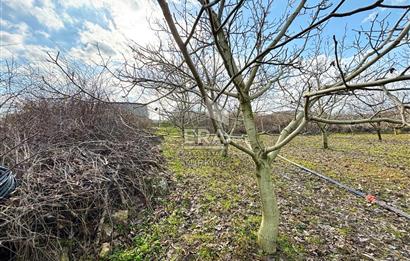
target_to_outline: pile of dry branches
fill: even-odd
[[[148,123],[124,111],[120,111],[109,104],[83,101],[49,101],[27,103],[17,112],[0,119],[0,164],[9,167],[17,176],[19,185],[15,192],[7,199],[0,202],[0,254],[11,255],[23,260],[54,260],[58,259],[62,249],[68,249],[73,257],[96,253],[99,241],[102,223],[107,221],[116,209],[132,209],[137,210],[150,203],[151,198],[154,194],[151,184],[163,173],[155,138],[143,129]]]

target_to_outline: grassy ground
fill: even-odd
[[[321,149],[321,140],[320,136],[300,136],[293,140],[291,144],[283,149],[283,155],[293,160],[317,171],[324,173],[353,187],[378,196],[378,197],[392,203],[410,213],[410,134],[405,134],[399,135],[383,134],[383,141],[379,142],[375,134],[348,135],[344,134],[334,134],[329,137],[330,149],[326,150]],[[270,140],[266,136],[265,139]]]
[[[173,179],[169,195],[161,200],[156,208],[143,214],[131,229],[136,236],[132,247],[125,250],[118,250],[111,256],[111,260],[264,260],[264,255],[258,249],[255,236],[260,220],[258,193],[253,175],[254,166],[246,156],[237,153],[229,158],[222,158],[217,151],[201,149],[184,149],[181,139],[168,137],[165,142],[164,151]],[[410,260],[410,247],[406,243],[410,242],[410,227],[409,222],[326,183],[278,160],[275,166],[273,177],[278,195],[281,215],[279,257],[284,260]],[[391,146],[384,150],[373,136],[362,135],[358,136],[334,135],[330,138],[331,150],[325,152],[320,148],[319,137],[299,137],[283,151],[284,155],[355,186],[361,186],[371,192],[377,191],[387,198],[408,208],[409,149],[408,142],[409,135],[385,136],[386,143]]]

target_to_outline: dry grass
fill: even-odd
[[[117,251],[110,259],[115,260],[267,260],[256,244],[256,234],[260,220],[260,201],[254,175],[254,167],[248,156],[233,151],[234,155],[226,159],[214,150],[195,149],[184,149],[182,141],[175,138],[167,137],[164,152],[173,175],[174,187],[161,204],[142,218],[143,222],[132,228],[136,235],[133,247]],[[408,245],[410,230],[408,221],[388,211],[368,203],[364,200],[280,161],[276,161],[273,176],[281,215],[280,224],[279,257],[283,260],[409,260],[410,249]],[[287,155],[306,144],[306,150],[301,150],[295,157],[312,153],[311,159],[320,154],[317,164],[335,160],[337,156],[320,149],[320,137],[312,136],[298,138],[283,151]],[[405,137],[399,136],[398,141],[392,136],[392,151],[400,152],[406,145]],[[365,146],[373,136],[358,136],[354,138],[354,146]],[[349,144],[349,138],[342,135],[340,139],[340,146]],[[353,172],[345,172],[338,177],[345,176],[346,183]],[[383,182],[367,181],[383,189]],[[377,146],[377,137],[373,137],[375,144],[368,144],[369,148]],[[336,137],[331,137],[331,146],[335,147]],[[401,175],[398,168],[394,175]],[[397,188],[404,184],[396,183]],[[404,160],[399,164],[406,164]]]

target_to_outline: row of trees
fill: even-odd
[[[161,109],[157,108],[156,113],[161,116],[159,118],[160,123],[169,124],[177,128],[180,132],[182,138],[185,138],[185,132],[191,132],[196,133],[202,129],[212,132],[214,131],[211,127],[209,116],[201,104],[198,110],[193,107],[197,107],[198,103],[192,104],[182,100],[178,101],[164,99],[165,101],[161,103]],[[348,133],[352,134],[359,133],[375,133],[378,140],[382,141],[382,133],[394,133],[395,135],[408,132],[409,128],[402,125],[387,123],[370,123],[338,125],[309,122],[302,131],[302,134],[309,135],[320,134],[322,137],[322,147],[328,150],[328,136],[332,133]],[[256,128],[260,134],[272,135],[276,135],[293,120],[294,114],[290,111],[278,111],[280,112],[260,113],[255,113]],[[225,120],[224,124],[229,127],[230,133],[236,136],[246,134],[245,126],[238,114],[232,113],[227,113],[224,116]],[[348,119],[365,119],[374,115],[368,111],[367,114],[358,115],[353,113],[346,115],[341,115],[335,116],[335,118]],[[171,101],[176,102],[173,105]]]
[[[325,134],[330,125],[379,124],[387,123],[398,128],[410,125],[409,116],[410,102],[408,82],[410,78],[409,5],[392,5],[380,0],[351,5],[344,0],[334,1],[321,0],[312,2],[307,0],[291,1],[280,4],[272,0],[215,0],[183,1],[175,2],[170,6],[166,0],[158,0],[158,6],[163,15],[163,20],[157,22],[158,39],[154,43],[142,46],[132,42],[131,47],[132,56],[125,56],[124,61],[112,63],[110,59],[101,55],[98,63],[91,66],[70,61],[58,54],[48,54],[48,61],[50,66],[41,70],[24,70],[30,81],[17,88],[11,83],[16,71],[7,68],[8,73],[1,75],[1,96],[15,98],[22,90],[30,89],[29,97],[80,97],[84,95],[102,101],[110,100],[117,87],[124,96],[136,91],[149,100],[147,104],[157,102],[162,106],[161,113],[169,118],[183,131],[186,126],[199,124],[191,114],[195,112],[201,115],[206,111],[209,124],[224,146],[226,154],[230,145],[248,155],[255,164],[255,175],[262,204],[262,219],[258,235],[258,244],[268,254],[275,253],[278,234],[279,214],[272,178],[273,165],[280,150],[302,132],[308,124],[315,124]],[[267,146],[261,138],[257,114],[283,110],[292,117],[281,126],[280,135],[273,137],[275,145]],[[382,8],[390,15],[378,16],[367,25],[359,28],[352,32],[335,35],[329,34],[335,22]],[[238,125],[244,126],[247,139],[247,144],[237,142],[230,136]],[[227,114],[234,120],[226,122],[223,116]],[[12,98],[4,98],[1,102],[9,104]]]

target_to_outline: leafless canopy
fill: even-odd
[[[288,134],[273,147],[262,149],[267,153],[278,150],[296,135],[308,121],[337,124],[355,124],[369,122],[387,122],[403,126],[408,125],[409,97],[409,88],[405,83],[410,80],[409,51],[409,5],[388,5],[381,1],[374,1],[367,5],[351,6],[345,1],[320,1],[313,3],[306,1],[289,1],[287,5],[281,5],[274,1],[202,1],[195,2],[188,1],[170,6],[164,1],[159,1],[167,25],[158,22],[158,42],[150,46],[132,45],[134,59],[126,61],[116,75],[123,80],[140,87],[158,92],[160,97],[165,97],[176,90],[195,93],[202,97],[204,105],[208,108],[212,118],[218,119],[212,113],[227,101],[234,104],[250,104],[252,112],[260,99],[271,104],[271,108],[292,107],[295,112],[295,120],[287,130]],[[323,117],[315,108],[320,104],[338,103],[334,110],[348,112],[347,103],[362,102],[363,98],[374,93],[382,93],[390,105],[375,113],[366,113],[364,118],[341,118]],[[370,23],[352,31],[327,37],[331,24],[367,11],[379,10],[381,7],[388,11],[389,15],[377,16]],[[252,155],[255,153],[226,138],[225,141]],[[213,122],[215,129],[224,132],[217,122]],[[260,146],[255,142],[254,149]]]

